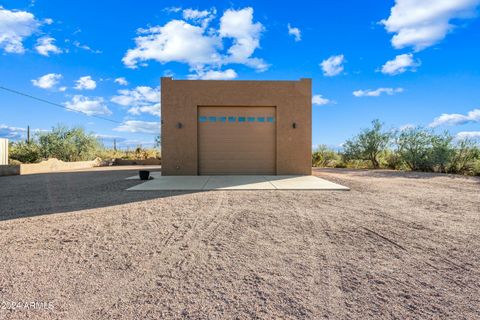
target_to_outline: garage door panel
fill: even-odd
[[[202,155],[213,152],[216,153],[239,153],[236,151],[231,149],[240,149],[244,152],[241,153],[266,153],[271,154],[275,149],[271,147],[262,147],[263,141],[254,141],[250,143],[236,143],[224,142],[214,143],[210,146],[205,146],[202,151]]]
[[[198,112],[199,117],[198,128],[198,148],[199,174],[276,174],[276,144],[275,107],[218,107],[199,107]],[[239,118],[245,118],[246,121],[250,118],[252,122],[239,122]],[[222,117],[233,117],[230,122]],[[265,120],[269,118],[269,123]]]
[[[271,154],[262,154],[260,155],[252,153],[245,153],[240,155],[237,153],[210,153],[199,159],[202,161],[223,161],[228,158],[230,162],[235,161],[250,161],[251,159],[255,159],[251,161],[259,161],[263,162],[274,163],[274,162],[271,158]]]

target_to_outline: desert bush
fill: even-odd
[[[382,124],[377,120],[373,120],[371,129],[364,129],[356,136],[345,143],[343,152],[335,152],[322,145],[312,154],[312,162],[314,166],[326,166],[340,168],[387,168],[397,170],[407,170],[465,174],[474,175],[480,175],[480,146],[472,140],[462,140],[455,143],[453,137],[447,132],[436,134],[431,130],[420,127],[411,128],[397,132],[386,132],[382,130]]]
[[[378,120],[372,120],[372,128],[362,130],[361,133],[356,136],[352,140],[347,140],[344,145],[344,157],[348,160],[369,160],[374,168],[379,168],[380,164],[378,158],[380,154],[386,150],[390,142],[391,133],[382,130],[383,124]]]
[[[103,147],[97,150],[95,154],[96,156],[97,157],[103,160],[109,160],[118,158],[122,158],[126,157],[126,152],[120,150],[116,150]]]
[[[430,151],[428,155],[428,161],[427,165],[429,171],[439,172],[444,173],[448,172],[449,164],[450,166],[451,161],[455,154],[455,150],[452,144],[453,137],[449,133],[445,132],[440,135],[436,135],[432,134],[431,139],[431,147]]]
[[[41,160],[41,154],[40,149],[37,143],[33,142],[29,143],[22,141],[18,142],[10,143],[9,152],[9,156],[10,160],[17,161],[21,163],[33,163],[37,162]]]
[[[18,160],[10,159],[9,159],[8,164],[11,165],[20,165],[23,163],[19,161]]]
[[[385,152],[380,155],[380,160],[379,160],[381,168],[386,168],[390,169],[395,170],[403,169],[404,165],[402,160],[400,156],[397,151],[391,150],[386,150]]]
[[[83,128],[77,127],[69,128],[65,126],[58,125],[48,132],[38,134],[38,144],[43,158],[56,158],[63,161],[77,161],[92,160],[96,157],[96,153],[101,146],[96,137],[92,134],[85,132]]]
[[[335,168],[347,168],[347,162],[345,161],[343,156],[341,156],[340,159],[333,162],[332,165]]]
[[[144,148],[138,147],[131,151],[108,149],[110,148],[102,148],[96,151],[96,156],[104,160],[112,159],[119,158],[117,159],[134,160],[143,160],[147,159],[154,158],[160,159],[161,158],[159,150],[152,148]]]
[[[380,167],[374,168],[372,163],[370,160],[356,159],[351,159],[345,162],[345,164],[346,168],[359,169],[377,169]]]
[[[317,149],[312,155],[312,165],[316,167],[331,167],[335,165],[335,162],[339,161],[340,157],[337,152],[331,149],[330,149],[325,145],[320,145]]]
[[[471,175],[480,176],[480,159],[476,159],[472,164],[472,168],[470,172],[469,172]]]
[[[480,175],[480,149],[473,140],[468,139],[464,139],[457,142],[454,148],[454,155],[453,155],[448,168],[449,172],[463,174]]]
[[[138,146],[130,156],[132,157],[133,155],[134,160],[144,160],[150,158],[157,158],[157,151],[154,149],[146,149],[139,147]]]
[[[397,152],[401,159],[411,170],[427,171],[429,167],[429,155],[431,151],[432,139],[432,135],[430,131],[418,127],[416,128],[410,128],[400,132],[396,140]]]

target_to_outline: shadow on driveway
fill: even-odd
[[[153,199],[187,194],[202,191],[167,191],[145,192],[129,192],[125,189],[139,184],[139,180],[125,180],[125,178],[138,174],[142,167],[132,170],[130,166],[126,171],[113,166],[112,169],[84,171],[51,173],[0,177],[0,221],[49,214],[112,206]],[[157,169],[152,171],[161,171]]]

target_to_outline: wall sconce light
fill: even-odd
[[[183,125],[181,124],[183,123],[178,122],[180,123],[177,123],[176,127],[179,129],[181,129]]]
[[[295,129],[296,128],[296,124],[294,121],[292,124],[292,128]]]

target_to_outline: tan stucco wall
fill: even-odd
[[[0,166],[0,176],[7,175],[22,175],[31,174],[46,173],[68,171],[72,171],[82,169],[87,169],[95,167],[101,166],[102,162],[99,158],[91,161],[64,162],[55,158],[50,159],[37,163],[14,165],[8,165]]]
[[[277,133],[276,146],[277,153],[276,158],[277,175],[298,174],[311,174],[311,79],[302,79],[298,81],[229,81],[207,80],[173,80],[169,78],[161,78],[161,106],[162,124],[161,128],[162,150],[162,175],[198,175],[197,122],[197,114],[198,106],[275,106],[277,111],[276,118]],[[182,123],[182,128],[177,128],[178,123]],[[295,121],[296,129],[291,127]]]

